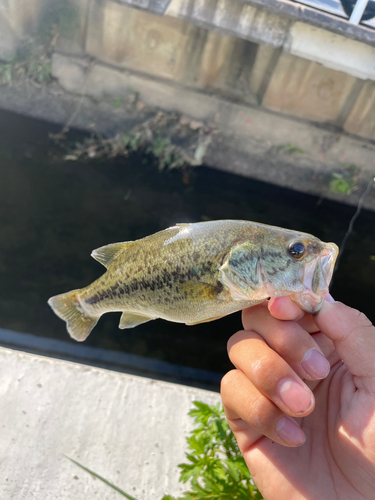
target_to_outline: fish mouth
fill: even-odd
[[[339,250],[336,244],[332,243],[327,243],[318,257],[304,266],[303,273],[303,291],[291,294],[290,298],[298,304],[305,311],[310,314],[317,314],[322,306],[325,296],[329,290],[329,286],[333,273],[336,260]]]

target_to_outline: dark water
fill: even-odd
[[[55,151],[47,137],[49,132],[58,132],[58,128],[49,124],[0,112],[0,327],[71,342],[65,329],[65,324],[52,313],[46,303],[50,296],[87,285],[103,273],[104,268],[90,257],[91,250],[109,243],[137,239],[180,222],[228,218],[252,220],[309,232],[326,241],[341,242],[355,208],[202,167],[193,171],[187,185],[179,172],[159,173],[154,165],[144,164],[139,156],[103,162],[92,161],[88,163],[51,161]],[[222,372],[231,367],[226,354],[226,340],[241,327],[239,313],[215,322],[191,327],[157,320],[123,332],[117,328],[120,315],[112,313],[103,316],[86,342],[87,345],[141,355],[187,366]],[[334,278],[332,293],[335,298],[362,310],[374,321],[375,262],[369,258],[375,254],[375,213],[363,211],[356,223]]]

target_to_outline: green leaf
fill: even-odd
[[[197,437],[193,435],[189,438],[187,438],[187,442],[191,450],[196,452],[196,453],[200,454],[204,453],[206,449],[207,441],[203,436]]]
[[[118,492],[129,500],[138,500],[136,499],[119,488],[111,483],[101,476],[73,459],[65,455],[69,460],[84,470],[97,478]]]
[[[235,482],[239,482],[240,478],[240,476],[238,470],[237,464],[232,462],[228,460],[226,460],[225,463],[227,467],[229,473],[232,478]]]
[[[190,491],[185,492],[181,500],[226,500],[230,498],[234,500],[262,500],[262,497],[252,480],[251,475],[240,452],[235,438],[230,429],[223,410],[220,404],[211,406],[195,400],[194,407],[188,414],[194,419],[196,426],[187,439],[190,452],[186,455],[191,464],[180,464],[181,473],[180,480],[185,483],[190,479]]]
[[[292,143],[288,143],[281,147],[281,149],[291,155],[300,154],[305,154],[304,150],[301,149],[296,146]]]

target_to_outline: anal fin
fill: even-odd
[[[121,316],[119,324],[119,328],[122,329],[133,328],[139,325],[155,319],[157,318],[154,315],[153,317],[140,314],[126,311],[124,311]]]

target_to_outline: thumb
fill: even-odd
[[[314,317],[315,322],[320,330],[329,338],[333,341],[336,351],[352,375],[363,378],[364,383],[367,381],[369,388],[375,389],[375,328],[364,314],[339,302],[330,303],[324,300],[322,308],[318,315]]]

